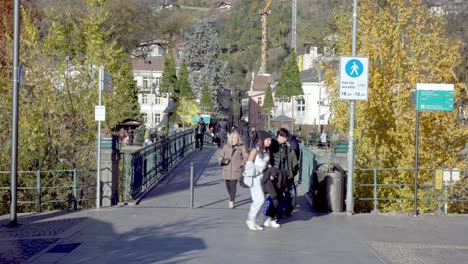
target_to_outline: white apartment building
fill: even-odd
[[[165,111],[168,107],[169,103],[169,99],[161,96],[159,93],[159,86],[164,68],[164,57],[166,52],[163,46],[156,41],[143,43],[138,49],[134,50],[134,54],[139,55],[139,58],[134,57],[132,60],[134,79],[138,89],[138,99],[145,126],[150,129],[159,129],[167,119]]]

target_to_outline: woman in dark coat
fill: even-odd
[[[228,138],[227,143],[223,147],[218,157],[220,165],[223,166],[223,177],[225,181],[227,190],[229,195],[229,208],[234,208],[234,204],[236,193],[236,189],[237,183],[242,173],[242,168],[245,164],[248,158],[248,154],[245,149],[242,142],[240,140],[240,136],[238,132],[233,132]]]

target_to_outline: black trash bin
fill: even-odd
[[[319,164],[316,169],[314,173],[316,177],[314,180],[314,207],[318,210],[324,212],[343,212],[344,210],[345,179],[344,171],[337,164],[333,166],[333,170],[329,172],[319,170],[323,164]]]

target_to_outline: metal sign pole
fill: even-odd
[[[415,138],[415,158],[414,167],[415,165],[414,172],[414,198],[413,215],[417,217],[418,212],[417,211],[417,201],[418,181],[418,155],[419,135],[419,112],[416,108],[416,119]]]
[[[354,145],[355,107],[355,100],[351,100],[349,104],[349,135],[348,142],[349,140],[348,159],[348,171],[349,171],[347,179],[347,189],[346,206],[346,210],[347,214],[354,214],[353,206],[354,207],[353,187],[354,167]],[[352,56],[355,57],[356,55],[356,47],[357,25],[357,0],[354,0],[353,13],[353,21],[352,44]]]
[[[13,60],[13,80],[12,103],[12,142],[11,165],[11,193],[10,216],[10,225],[17,225],[17,188],[18,150],[18,113],[19,85],[19,74],[18,70],[19,60],[19,45],[20,37],[19,39],[20,31],[19,33],[20,27],[19,26],[20,14],[19,10],[20,6],[19,0],[14,0],[14,37]]]
[[[96,208],[99,209],[100,207],[100,201],[101,195],[100,191],[101,187],[100,181],[101,175],[101,120],[98,120],[97,144],[97,168],[96,189]],[[102,104],[102,93],[104,81],[104,69],[102,66],[99,70],[99,74],[98,101],[99,108]]]

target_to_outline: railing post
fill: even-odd
[[[189,200],[190,208],[193,208],[194,202],[194,172],[193,161],[191,161],[190,166],[190,195]]]
[[[38,170],[36,171],[37,185],[37,212],[41,212],[42,205],[41,204],[41,174],[40,170]]]
[[[76,210],[78,209],[77,192],[77,172],[75,168],[73,171],[73,209]]]
[[[377,197],[377,168],[374,167],[373,170],[373,176],[374,180],[373,187],[374,187],[373,194],[374,198],[373,203],[374,207],[372,213],[378,213],[377,202],[378,204]]]

